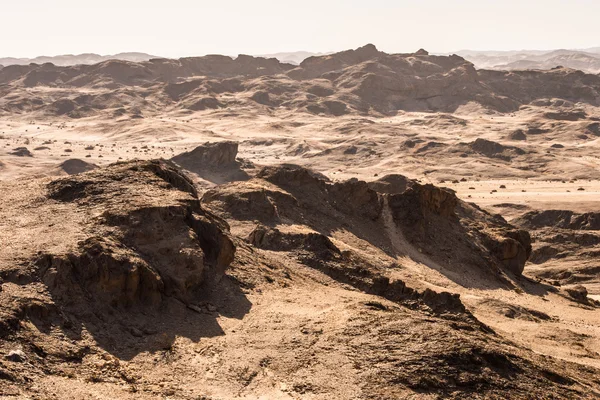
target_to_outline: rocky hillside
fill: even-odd
[[[177,399],[286,398],[315,398],[400,399],[409,397],[484,398],[570,398],[598,394],[598,370],[541,356],[503,337],[477,319],[457,294],[420,279],[407,268],[411,262],[420,261],[463,288],[484,283],[489,289],[531,290],[520,274],[531,251],[530,234],[456,197],[452,191],[393,175],[369,183],[357,180],[333,182],[308,169],[287,165],[248,169],[251,177],[235,178],[204,193],[171,161],[129,161],[54,180],[47,178],[1,183],[0,196],[3,246],[0,251],[0,352],[0,395],[39,398],[173,398]],[[197,174],[235,161],[237,145],[207,145],[174,159],[192,166]]]
[[[328,55],[308,57],[299,66],[280,62],[276,59],[241,55],[236,58],[216,55],[178,59],[152,59],[143,63],[112,60],[93,65],[59,66],[50,63],[6,66],[0,70],[0,110],[13,113],[39,113],[43,115],[81,117],[97,115],[154,115],[160,110],[180,110],[188,112],[233,107],[248,106],[261,110],[280,108],[334,116],[356,113],[360,114],[391,115],[400,111],[454,111],[469,104],[477,104],[486,109],[502,112],[512,112],[539,99],[554,98],[596,105],[600,103],[600,77],[567,68],[557,68],[546,71],[496,71],[476,70],[472,63],[459,56],[433,56],[422,50],[412,54],[389,54],[379,51],[372,45]]]

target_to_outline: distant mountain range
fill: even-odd
[[[564,49],[548,51],[536,50],[508,51],[482,51],[462,50],[455,53],[471,62],[479,69],[512,70],[539,69],[546,70],[560,66],[580,70],[589,73],[600,73],[600,47],[578,50],[568,50]],[[328,55],[333,53],[315,53],[304,51],[286,52],[263,55],[265,57],[275,58],[282,62],[298,65],[304,60],[312,56]]]
[[[570,104],[581,102],[600,107],[600,75],[586,74],[568,68],[532,71],[495,71],[487,69],[477,70],[472,63],[457,55],[444,56],[432,55],[421,49],[414,53],[390,54],[380,51],[371,43],[359,48],[306,59],[298,66],[269,58],[241,55],[235,58],[219,55],[173,59],[156,58],[141,62],[113,60],[91,65],[61,66],[49,64],[33,64],[0,68],[0,115],[34,113],[44,116],[80,118],[104,114],[112,118],[127,115],[138,117],[165,109],[186,113],[207,110],[215,110],[237,106],[259,107],[271,110],[283,108],[293,111],[336,116],[354,113],[364,115],[395,115],[398,110],[452,112],[467,106],[499,112],[513,112],[537,99],[544,104],[554,98]],[[45,88],[61,88],[60,97]],[[563,56],[569,58],[571,54],[556,54],[552,57]]]
[[[526,50],[520,51],[479,51],[463,50],[456,53],[474,64],[479,69],[512,70],[535,69],[551,69],[560,66],[581,70],[590,73],[600,73],[600,47],[596,47],[579,50],[570,50],[564,49],[549,51]]]
[[[461,56],[475,65],[477,69],[511,70],[539,69],[546,70],[561,66],[596,74],[600,73],[600,47],[575,50],[562,49],[549,51],[535,50],[507,51],[485,51],[463,50],[454,53]],[[120,60],[136,62],[143,62],[157,57],[149,54],[136,52],[129,52],[103,56],[91,53],[75,55],[43,56],[30,59],[26,58],[0,58],[0,66],[38,64],[51,63],[58,66],[68,66],[81,64],[90,65],[109,60]],[[275,58],[281,62],[297,65],[309,57],[327,55],[333,53],[319,53],[304,51],[284,52],[260,55],[260,57]]]
[[[13,65],[28,65],[32,63],[38,64],[51,63],[58,66],[67,66],[84,64],[89,65],[98,63],[109,60],[120,60],[136,62],[141,62],[149,60],[156,57],[145,53],[133,52],[129,52],[112,55],[101,55],[92,53],[88,53],[76,55],[42,56],[34,58],[14,58],[12,57],[0,58],[0,65],[4,66]]]

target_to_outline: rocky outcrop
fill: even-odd
[[[235,248],[228,236],[226,223],[200,208],[193,184],[170,163],[162,161],[119,163],[108,168],[50,182],[48,197],[61,202],[75,202],[84,210],[89,207],[100,208],[104,210],[90,229],[89,237],[78,243],[77,248],[66,254],[43,254],[36,262],[44,281],[54,295],[65,300],[76,293],[93,296],[94,301],[111,307],[158,306],[164,297],[173,297],[187,304],[202,292],[204,285],[218,281],[233,258]]]
[[[600,122],[593,122],[586,127],[587,132],[591,133],[591,134],[596,136],[600,136]]]
[[[512,146],[508,146],[502,145],[496,142],[480,138],[478,138],[473,142],[469,144],[470,148],[474,151],[487,157],[501,158],[502,159],[509,160],[513,157],[525,154],[525,151],[517,147]]]
[[[584,286],[580,285],[575,285],[577,286],[570,287],[565,289],[565,292],[572,298],[577,301],[582,303],[586,303],[589,301],[588,298],[588,292],[586,288]]]
[[[328,179],[319,174],[304,168],[295,166],[285,166],[281,167],[268,167],[258,172],[257,177],[288,190],[292,193],[303,193],[310,198],[323,201],[342,213],[349,214],[357,214],[374,220],[379,217],[381,210],[381,202],[376,192],[370,188],[366,182],[355,179],[342,182],[330,183]]]
[[[222,142],[208,142],[188,152],[182,153],[172,158],[171,160],[187,169],[211,168],[235,165],[238,148],[238,143],[231,141],[226,141]]]
[[[395,218],[400,220],[409,222],[425,220],[428,213],[432,213],[444,217],[451,217],[455,216],[455,208],[459,200],[454,193],[448,189],[440,188],[430,184],[423,185],[415,184],[404,192],[390,196],[390,204],[395,211],[396,209]]]
[[[203,204],[226,218],[230,217],[245,221],[254,221],[266,226],[274,227],[280,224],[296,224],[320,233],[348,229],[358,235],[368,234],[370,243],[383,243],[396,240],[386,224],[385,215],[389,211],[393,223],[414,249],[444,265],[453,273],[460,274],[472,271],[497,277],[504,271],[520,276],[531,250],[531,240],[528,234],[510,225],[500,217],[491,215],[472,205],[460,201],[451,190],[428,184],[423,185],[399,175],[388,175],[375,182],[368,183],[354,179],[340,182],[333,182],[307,169],[290,165],[264,168],[250,181],[221,186],[206,193],[202,200]],[[259,230],[255,232],[251,242],[267,248],[275,237],[279,247],[289,248],[288,242],[297,243],[298,238],[292,235],[279,235],[277,230],[266,233]]]
[[[248,236],[247,241],[257,248],[280,252],[284,251],[292,253],[299,261],[311,267],[321,271],[338,281],[352,286],[364,292],[380,296],[393,301],[401,303],[411,308],[420,308],[424,306],[433,312],[441,314],[454,313],[463,314],[467,312],[458,294],[453,294],[446,292],[438,292],[428,289],[421,292],[407,286],[403,281],[398,279],[392,280],[387,276],[388,272],[383,268],[372,265],[367,261],[352,251],[340,251],[327,236],[316,232],[296,233],[289,232],[285,233],[276,228],[271,228],[259,225]]]
[[[369,187],[376,191],[380,193],[389,194],[397,194],[404,193],[407,189],[415,184],[416,182],[402,175],[396,174],[391,174],[382,177],[375,181],[369,182]]]
[[[515,140],[520,141],[527,140],[527,136],[526,135],[522,129],[517,129],[508,135],[507,138],[510,140]]]
[[[72,175],[94,170],[94,169],[98,168],[96,164],[86,162],[82,160],[78,159],[70,159],[63,162],[59,165],[59,169],[68,174]]]
[[[587,119],[587,114],[583,111],[558,111],[556,112],[546,112],[543,116],[548,119],[554,120],[565,121],[577,121],[581,119]]]
[[[547,227],[551,227],[574,230],[600,230],[600,213],[591,212],[587,213],[579,214],[569,210],[546,210],[542,211],[533,211],[526,213],[514,221],[515,224],[530,229],[535,229]]]
[[[494,274],[494,267],[519,276],[523,271],[525,264],[531,253],[531,239],[528,233],[510,225],[500,217],[492,216],[476,207],[459,200],[451,190],[428,184],[422,185],[412,181],[405,191],[389,195],[387,201],[394,220],[408,240],[426,254],[444,263],[468,265],[482,273],[481,266],[487,266],[483,271]]]
[[[502,231],[501,236],[493,235],[484,238],[483,243],[502,264],[506,269],[517,275],[521,275],[524,269],[525,264],[529,258],[532,252],[532,241],[528,232],[523,230],[513,229]]]
[[[198,100],[192,101],[194,102],[186,106],[187,109],[194,111],[201,111],[209,109],[217,109],[225,106],[214,97],[205,97]]]

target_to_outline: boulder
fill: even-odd
[[[33,157],[32,153],[25,147],[17,147],[11,152],[8,153],[11,155],[13,155],[21,157]]]
[[[588,300],[588,292],[586,288],[584,286],[580,285],[576,285],[576,286],[565,288],[565,290],[570,297],[579,302],[586,303]]]

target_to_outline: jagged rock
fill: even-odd
[[[471,205],[461,202],[451,190],[437,187],[429,184],[423,185],[413,182],[404,192],[388,195],[388,203],[394,220],[410,241],[434,257],[449,257],[455,260],[462,260],[463,264],[478,268],[483,264],[496,265],[515,274],[520,275],[531,252],[531,239],[527,231],[517,230],[502,219],[494,217]],[[490,229],[485,231],[470,226],[477,226],[477,220],[485,221]],[[435,252],[436,247],[446,249],[443,254]],[[481,247],[488,249],[489,253],[480,251]],[[457,232],[462,232],[460,237]]]
[[[343,226],[357,227],[358,232],[364,229],[377,230],[382,237],[376,240],[386,240],[389,227],[383,227],[387,206],[391,213],[393,222],[403,233],[411,244],[444,263],[451,257],[453,270],[459,264],[466,270],[477,270],[485,274],[503,270],[519,275],[531,251],[531,241],[527,232],[518,230],[499,217],[492,216],[472,205],[461,202],[451,190],[428,185],[423,185],[399,175],[386,176],[375,182],[367,183],[355,179],[334,183],[307,169],[295,166],[265,167],[250,181],[221,186],[206,193],[202,200],[203,204],[221,215],[247,221],[257,221],[264,225],[289,224],[305,225],[318,232],[334,231]],[[259,229],[254,232],[249,242],[266,246],[276,237],[279,244],[289,242],[293,236],[286,235],[284,240],[279,232],[270,230],[266,232]],[[485,231],[481,227],[482,222],[491,229]]]
[[[284,188],[302,188],[306,195],[311,195],[308,193],[315,193],[315,196],[323,197],[335,208],[340,211],[347,213],[356,213],[366,216],[371,219],[377,219],[381,210],[381,203],[376,192],[369,188],[366,182],[354,179],[342,182],[329,183],[327,178],[307,169],[295,166],[286,166],[282,167],[267,167],[260,171],[256,176]]]
[[[277,167],[265,167],[257,173],[257,178],[260,178],[282,187],[291,186],[305,186],[324,187],[325,183],[329,181],[329,179],[320,173],[308,169],[293,165],[284,165]]]
[[[401,220],[410,223],[424,221],[427,213],[431,212],[444,217],[450,217],[455,215],[454,211],[459,199],[449,189],[439,188],[431,184],[423,185],[414,184],[404,192],[389,196],[389,204],[395,212],[394,219]]]
[[[347,181],[334,183],[328,187],[328,193],[335,208],[345,213],[351,214],[356,213],[372,220],[378,219],[381,213],[382,206],[381,201],[376,191],[370,188],[366,182],[355,179],[352,179]]]
[[[485,241],[486,245],[492,252],[502,263],[505,267],[516,275],[521,275],[524,269],[525,264],[532,253],[531,238],[528,232],[521,230],[510,230],[503,233],[505,238],[497,238],[491,237]]]
[[[130,307],[137,304],[155,306],[165,297],[174,297],[188,304],[201,290],[204,284],[219,280],[232,260],[235,248],[227,233],[228,225],[200,208],[195,189],[189,180],[170,163],[162,160],[116,164],[108,168],[54,181],[49,184],[49,197],[62,202],[76,202],[84,208],[92,204],[105,210],[96,223],[96,234],[79,243],[77,250],[67,254],[43,254],[36,263],[39,267],[44,281],[55,295],[64,298],[78,291],[92,293],[98,302],[115,307]],[[139,197],[140,193],[150,197],[151,201]]]
[[[290,194],[275,187],[262,188],[258,187],[247,187],[243,184],[235,183],[228,186],[222,186],[217,189],[209,190],[203,195],[202,200],[203,204],[209,205],[222,211],[225,216],[239,220],[260,221],[267,223],[276,221],[285,216],[288,210],[293,210],[298,208],[299,204],[296,198]]]
[[[272,101],[268,92],[262,91],[257,91],[250,96],[250,99],[260,104],[267,105],[273,105],[273,101]]]
[[[259,225],[248,236],[248,242],[259,248],[264,249],[280,251],[288,251],[296,249],[306,250],[312,252],[317,253],[319,260],[326,261],[341,255],[341,251],[335,246],[327,236],[315,232],[303,233],[282,233],[278,228],[269,228]]]

